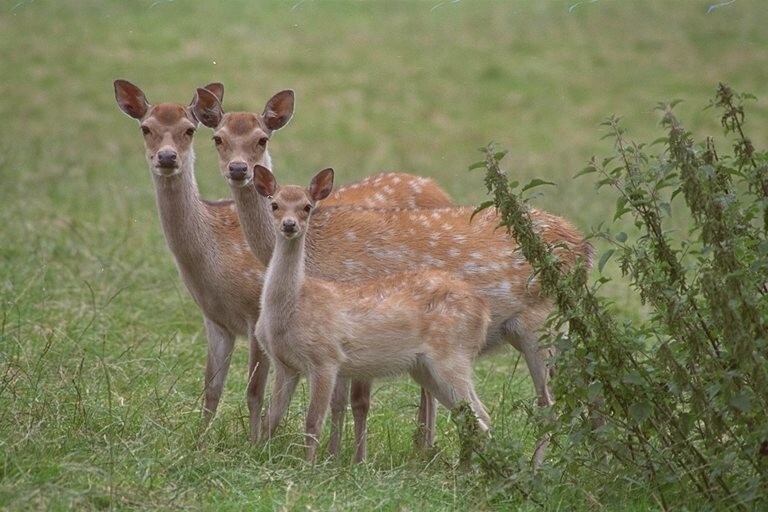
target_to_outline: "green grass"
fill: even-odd
[[[623,116],[631,137],[648,141],[660,136],[653,107],[659,100],[685,98],[677,111],[696,133],[720,133],[713,111],[703,111],[719,80],[763,97],[768,79],[768,15],[762,2],[740,0],[705,14],[714,1],[603,1],[591,2],[559,1],[266,2],[80,1],[4,1],[0,1],[0,119],[0,300],[0,507],[12,510],[117,508],[415,510],[537,508],[517,495],[498,494],[481,483],[476,472],[456,469],[457,440],[455,428],[441,413],[438,451],[431,457],[419,457],[410,450],[417,389],[403,380],[381,382],[376,389],[370,425],[370,462],[352,467],[348,431],[343,461],[311,468],[300,462],[300,427],[305,396],[295,399],[284,435],[265,452],[246,443],[244,387],[245,347],[237,350],[218,418],[209,432],[199,433],[199,402],[206,346],[199,313],[178,278],[160,231],[138,127],[115,107],[111,81],[121,77],[141,85],[152,101],[190,101],[195,88],[215,79],[226,84],[225,109],[260,110],[271,93],[289,86],[297,91],[296,118],[271,142],[273,160],[284,182],[302,182],[322,167],[333,166],[341,183],[383,170],[403,170],[433,177],[461,203],[477,203],[485,198],[480,175],[466,171],[481,156],[475,150],[492,140],[509,149],[508,171],[523,182],[537,176],[557,183],[536,204],[573,220],[583,231],[613,216],[613,198],[595,192],[589,178],[571,179],[592,154],[610,154],[598,123],[611,113]],[[477,364],[478,392],[491,410],[496,437],[532,441],[524,409],[534,401],[524,367],[510,351]],[[615,495],[593,495],[588,481],[582,490],[553,488],[544,509],[653,507],[643,490],[617,481]],[[225,197],[229,191],[218,173],[207,130],[197,135],[198,179],[206,197]],[[751,108],[747,127],[755,141],[768,137],[767,111],[764,99]],[[638,308],[624,284],[607,288],[628,313]]]

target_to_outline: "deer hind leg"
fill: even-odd
[[[437,401],[426,389],[422,387],[419,407],[417,417],[417,429],[414,435],[415,444],[418,449],[428,449],[433,447],[435,442],[435,431],[437,408]]]
[[[453,409],[462,400],[467,401],[477,418],[479,428],[484,432],[489,430],[490,419],[482,402],[478,399],[473,386],[471,376],[471,364],[469,359],[466,363],[451,365],[444,365],[425,359],[420,365],[411,372],[412,377],[432,394],[448,409]]]
[[[355,462],[361,462],[365,460],[367,456],[367,418],[370,406],[371,394],[371,381],[353,381],[351,393],[351,404],[354,421],[355,437]]]
[[[329,366],[324,367],[314,368],[309,376],[310,396],[305,429],[307,450],[306,454],[308,462],[314,461],[315,455],[317,448],[325,417],[329,408],[338,371],[337,367]]]
[[[248,381],[246,393],[247,403],[249,411],[250,431],[250,441],[256,443],[260,436],[260,418],[267,382],[270,364],[269,360],[252,331],[249,336],[249,348]]]
[[[208,346],[204,388],[203,408],[202,412],[204,423],[208,424],[215,415],[222,393],[224,384],[229,368],[235,340],[235,336],[205,317],[204,322]]]
[[[328,449],[329,456],[335,457],[339,455],[343,432],[347,403],[347,395],[349,391],[349,382],[347,378],[339,377],[336,382],[331,401],[331,428]]]
[[[520,319],[510,318],[505,323],[504,327],[506,340],[513,346],[522,353],[529,371],[537,397],[538,405],[545,407],[555,403],[548,387],[549,375],[555,371],[547,368],[547,359],[553,353],[547,348],[540,348],[537,337],[532,329],[526,328]]]
[[[529,370],[537,396],[538,405],[542,407],[554,405],[554,399],[548,387],[549,376],[554,374],[554,369],[547,369],[547,359],[554,354],[554,350],[547,348],[539,348],[538,338],[534,334],[533,330],[525,328],[518,319],[509,319],[506,323],[507,339],[515,348],[522,352]],[[551,437],[548,433],[537,441],[532,459],[534,468],[538,469],[543,462]]]

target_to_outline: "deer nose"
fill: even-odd
[[[242,180],[246,177],[246,173],[248,168],[247,164],[243,162],[231,162],[228,167],[231,180]]]
[[[294,233],[298,230],[296,221],[292,219],[285,219],[282,223],[282,230],[287,233]]]
[[[158,163],[160,167],[176,167],[177,154],[175,151],[169,150],[160,150],[157,154]]]

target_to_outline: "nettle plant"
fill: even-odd
[[[594,157],[580,175],[597,176],[597,188],[610,188],[616,196],[615,220],[629,220],[637,230],[630,235],[601,226],[592,235],[610,243],[597,264],[601,276],[591,283],[583,267],[564,275],[552,250],[536,234],[525,204],[530,188],[545,183],[538,179],[524,187],[509,181],[499,165],[504,153],[485,147],[486,159],[472,167],[486,168],[486,184],[494,199],[483,206],[498,206],[506,225],[537,272],[543,291],[554,297],[558,307],[548,321],[552,332],[562,332],[553,342],[558,349],[554,386],[556,402],[540,425],[553,436],[554,456],[535,479],[556,477],[558,482],[572,483],[589,481],[593,487],[613,486],[619,479],[642,492],[650,488],[653,500],[663,509],[700,502],[720,508],[751,509],[768,501],[768,305],[768,153],[756,149],[745,133],[744,101],[755,99],[721,84],[709,108],[718,109],[726,137],[732,141],[733,155],[719,154],[711,137],[697,143],[672,111],[676,103],[659,104],[665,136],[648,145],[630,142],[616,117],[603,123],[615,145],[615,154],[600,161]],[[609,279],[601,274],[614,259],[648,311],[641,321],[624,318],[598,290]],[[485,468],[493,476],[502,477],[520,491],[520,466],[506,467],[486,449]],[[689,229],[670,229],[683,223]]]

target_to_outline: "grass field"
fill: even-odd
[[[756,141],[767,138],[768,14],[761,0],[714,1],[371,1],[112,1],[0,0],[0,202],[0,508],[11,510],[117,509],[286,510],[494,510],[538,508],[518,495],[501,495],[479,481],[476,471],[457,469],[457,434],[444,412],[440,415],[438,449],[429,457],[414,455],[411,442],[418,389],[403,379],[377,383],[371,414],[368,463],[352,467],[349,430],[343,460],[310,467],[301,461],[300,432],[306,388],[300,388],[281,438],[265,450],[246,444],[245,345],[237,349],[219,413],[211,431],[199,433],[199,408],[206,348],[200,314],[181,283],[160,230],[138,126],[116,108],[111,82],[118,77],[134,81],[155,101],[189,101],[196,87],[215,80],[226,84],[225,110],[260,110],[272,93],[290,87],[297,93],[296,116],[269,144],[282,182],[303,182],[322,167],[333,166],[341,183],[383,170],[401,170],[433,177],[460,203],[473,204],[485,199],[481,176],[466,170],[481,155],[475,150],[493,140],[509,151],[508,172],[523,182],[537,176],[557,183],[535,204],[571,219],[585,231],[613,215],[613,198],[596,192],[589,178],[571,179],[593,154],[608,155],[612,149],[598,124],[611,113],[622,116],[631,136],[647,142],[659,137],[657,101],[684,98],[676,110],[696,133],[721,133],[714,112],[704,110],[719,80],[759,96],[746,127]],[[496,437],[533,441],[525,410],[535,401],[524,367],[511,350],[477,364],[478,393],[490,409]],[[653,508],[644,489],[618,481],[613,492],[596,496],[586,481],[582,489],[552,488],[545,510]],[[208,129],[197,132],[197,175],[203,195],[212,198],[228,196],[228,187],[219,175]],[[625,284],[608,288],[627,313],[638,309]]]

